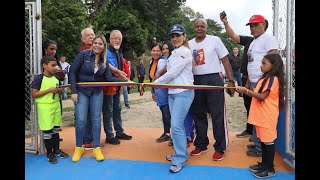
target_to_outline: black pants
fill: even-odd
[[[196,138],[194,142],[194,146],[196,146],[196,149],[205,149],[209,144],[209,140],[207,134],[208,128],[208,124],[207,113],[210,113],[212,118],[213,135],[215,140],[214,147],[215,151],[224,154],[226,147],[228,143],[227,131],[227,120],[225,116],[225,104],[224,89],[215,89],[213,90],[195,90],[195,97],[192,104],[191,108],[195,124],[196,132]],[[194,84],[210,85],[215,86],[224,86],[223,78],[217,73],[202,75],[194,75]]]
[[[249,114],[250,108],[252,97],[248,96],[244,93],[243,94],[244,106],[245,106],[247,113],[247,119]],[[250,134],[252,135],[253,127],[253,125],[248,123],[246,125],[246,131]],[[242,76],[242,85],[245,86],[247,80],[247,76]]]

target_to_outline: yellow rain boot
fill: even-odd
[[[96,159],[98,161],[103,161],[104,160],[104,156],[101,151],[101,148],[99,147],[95,148],[93,151],[93,155]]]
[[[79,161],[81,157],[84,152],[84,147],[76,147],[74,153],[72,157],[72,161],[75,162]]]

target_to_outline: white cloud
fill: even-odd
[[[273,23],[272,14],[273,14],[272,9],[272,0],[186,0],[186,5],[192,8],[196,12],[198,12],[204,15],[204,18],[209,18],[221,24],[222,23],[219,17],[219,12],[225,11],[227,15],[230,24],[235,32],[240,35],[250,35],[250,30],[248,26],[245,26],[251,16],[255,14],[260,14],[264,16],[269,22],[269,27],[267,31],[268,33],[272,33],[272,21]]]

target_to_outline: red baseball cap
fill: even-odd
[[[257,23],[261,22],[264,23],[265,22],[265,18],[261,15],[252,15],[254,16],[250,16],[252,17],[250,18],[248,23],[245,25],[247,26],[251,24],[252,23]]]

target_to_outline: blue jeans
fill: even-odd
[[[83,141],[84,144],[89,144],[93,141],[92,132],[92,123],[90,119],[90,110],[89,108],[87,115],[88,115],[87,117],[87,121],[84,134]],[[76,111],[75,113],[74,111],[75,123],[77,120]]]
[[[80,148],[83,144],[85,130],[88,119],[88,113],[92,124],[92,133],[93,137],[94,147],[99,147],[100,145],[101,123],[101,113],[103,93],[102,90],[100,91],[93,91],[91,95],[92,96],[88,96],[79,91],[78,94],[78,102],[75,106],[76,118],[75,124],[76,136],[76,146]],[[90,113],[89,111],[90,108]]]
[[[63,98],[66,99],[68,98],[67,93],[67,88],[62,88],[63,94]],[[68,84],[68,78],[65,78],[64,81],[61,81],[61,84],[64,85]]]
[[[175,165],[184,166],[189,157],[188,155],[187,146],[187,140],[184,123],[189,110],[193,101],[194,97],[194,90],[185,90],[185,91],[175,94],[169,94],[168,99],[169,103],[169,107],[171,115],[171,123],[172,137],[174,149],[174,153],[172,155],[172,165]]]
[[[124,129],[122,128],[121,109],[120,97],[119,90],[117,90],[117,92],[115,95],[111,96],[104,95],[103,100],[103,105],[102,109],[103,115],[103,124],[105,133],[107,138],[113,138],[114,136],[112,126],[112,122],[113,124],[115,132],[116,130],[116,135],[119,136],[124,132]]]
[[[257,146],[260,151],[261,149],[261,140],[257,137],[256,132],[255,126],[253,124],[253,129],[251,138],[254,143],[255,146],[256,144],[256,148]],[[256,83],[257,82],[250,82],[250,90],[253,90],[254,86],[255,88]]]
[[[122,86],[123,90],[123,94],[125,106],[127,104],[129,104],[128,99],[128,95],[127,86]]]
[[[92,123],[90,119],[90,110],[89,108],[88,115],[87,119],[88,119],[85,130],[84,137],[84,144],[89,144],[93,141],[92,128]]]
[[[195,126],[191,110],[191,108],[188,112],[188,113],[185,118],[184,124],[187,138],[188,141],[191,141],[195,134]]]
[[[242,77],[240,71],[234,71],[233,74],[238,86],[242,86]]]

